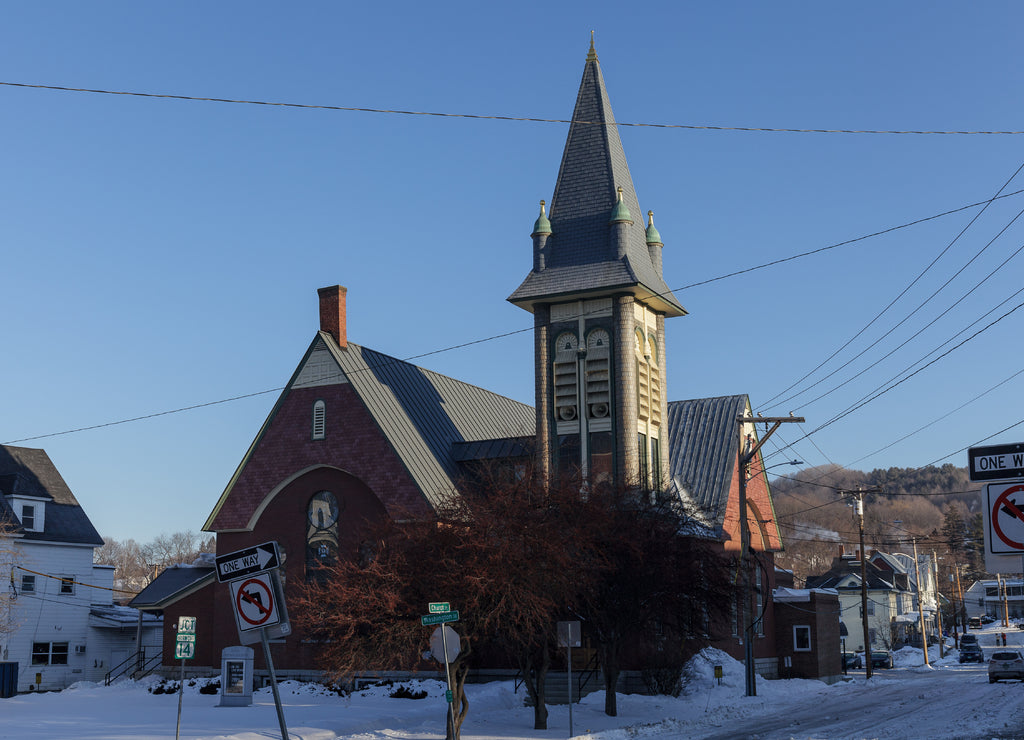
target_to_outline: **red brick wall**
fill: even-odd
[[[282,400],[214,520],[212,529],[216,531],[244,529],[266,496],[289,477],[312,466],[327,464],[349,472],[366,483],[373,490],[379,492],[384,505],[393,516],[429,512],[428,505],[402,463],[350,385],[336,385],[293,390]],[[326,403],[326,439],[312,440],[312,405],[318,398]]]
[[[838,676],[841,672],[839,625],[839,601],[837,595],[812,592],[808,602],[782,602],[775,604],[780,677],[815,678],[826,678]],[[795,651],[794,646],[794,625],[802,625],[810,627],[811,651]],[[783,666],[785,657],[791,658],[792,666],[788,669]]]

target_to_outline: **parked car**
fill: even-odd
[[[893,659],[891,654],[887,651],[871,651],[871,665],[875,668],[885,668],[889,669],[893,668]]]
[[[1019,651],[1002,650],[993,652],[988,664],[989,683],[994,683],[1000,679],[1009,678],[1024,680],[1024,658]]]
[[[988,624],[992,623],[996,621],[995,617],[985,614],[980,619],[982,624]]]
[[[984,663],[984,655],[982,649],[975,643],[970,643],[964,644],[962,641],[959,652],[959,662],[963,663],[971,662]]]
[[[960,644],[962,648],[965,645],[972,645],[976,646],[979,644],[977,636],[970,633],[966,633],[960,636]]]
[[[971,617],[968,621],[969,628],[974,629],[982,629],[982,619],[979,617]]]
[[[863,668],[863,662],[861,656],[854,652],[844,652],[842,655],[843,669],[859,669]]]

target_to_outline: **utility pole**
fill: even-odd
[[[934,594],[937,619],[937,627],[939,635],[939,645],[940,659],[944,658],[944,637],[942,624],[940,595],[939,584],[939,574],[937,557],[934,549],[932,554],[933,564],[933,569],[935,588]]]
[[[870,679],[873,674],[871,656],[872,650],[868,617],[868,597],[865,541],[863,497],[865,493],[876,493],[879,489],[864,490],[859,488],[855,491],[839,491],[839,495],[853,495],[856,500],[856,512],[858,519],[861,572],[861,612],[865,658],[866,678]]]
[[[756,678],[754,648],[755,622],[761,619],[761,615],[754,617],[752,605],[753,591],[751,584],[751,570],[748,560],[750,545],[750,530],[748,518],[747,493],[747,486],[750,464],[764,444],[782,423],[804,423],[804,417],[760,417],[748,416],[744,414],[735,418],[738,424],[738,456],[740,536],[741,543],[740,562],[743,573],[743,593],[744,651],[746,696],[756,696]],[[771,423],[772,427],[756,445],[752,444],[752,435],[746,434],[744,424],[753,424],[758,422]]]
[[[955,563],[956,582],[959,601],[959,610],[961,633],[966,632],[966,611],[964,603],[963,594],[960,577],[960,565]],[[957,640],[957,647],[959,647],[959,643]]]
[[[923,648],[924,662],[926,666],[930,666],[928,654],[928,648],[927,637],[923,613],[922,594],[923,589],[920,575],[920,571],[918,559],[918,555],[916,537],[912,537],[915,565],[915,574],[917,589],[917,597],[919,617],[919,623],[921,634]]]

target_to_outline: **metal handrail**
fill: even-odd
[[[112,668],[104,677],[104,684],[108,686],[116,679],[130,673],[132,678],[140,678],[152,672],[162,662],[162,649],[147,659],[145,647]]]
[[[597,674],[600,668],[599,653],[595,650],[583,671],[580,672],[577,681],[577,704],[581,701],[584,689],[592,678]]]

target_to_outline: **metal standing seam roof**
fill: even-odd
[[[342,350],[328,333],[320,332],[317,342],[323,342],[334,356],[345,375],[423,493],[432,504],[437,504],[440,497],[454,490],[459,472],[453,449],[459,443],[535,435],[535,413],[533,407],[352,343]]]
[[[712,524],[722,528],[737,456],[738,436],[736,418],[747,413],[749,407],[746,394],[672,402],[668,403],[668,420],[670,475],[677,488],[687,492]]]
[[[638,295],[668,315],[682,315],[686,312],[666,284],[651,259],[646,240],[646,229],[598,61],[595,53],[586,62],[558,174],[549,217],[552,233],[548,240],[546,269],[532,271],[508,300],[530,310],[532,302],[541,298],[615,289],[635,288]],[[618,187],[623,187],[623,201],[633,221],[627,228],[628,238],[625,256],[618,259],[611,239],[610,216],[616,204]]]
[[[13,510],[2,494],[32,496],[46,499],[44,518],[44,532],[25,531],[19,524],[16,531],[26,541],[55,542],[99,546],[103,545],[103,540],[53,463],[44,450],[0,445],[0,517],[11,517]],[[18,522],[16,515],[12,520]]]

